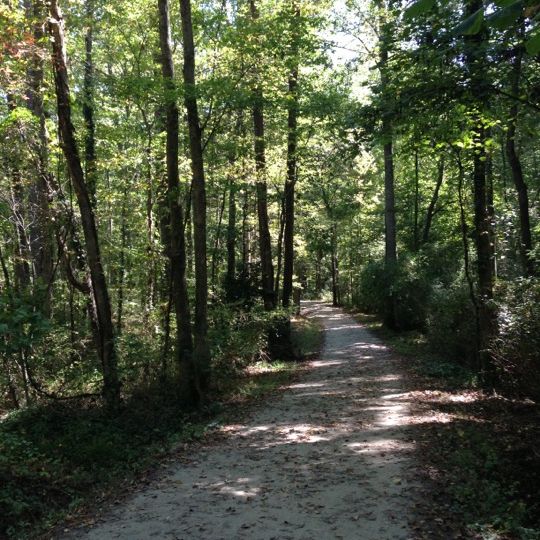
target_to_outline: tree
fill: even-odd
[[[99,341],[98,348],[103,374],[103,395],[109,407],[117,408],[120,397],[120,382],[118,377],[116,351],[109,294],[101,259],[100,246],[94,215],[81,164],[72,119],[64,34],[64,21],[56,0],[51,0],[50,9],[49,29],[52,39],[52,57],[57,101],[58,119],[62,142],[62,148],[67,164],[71,181],[75,191],[80,212],[85,241],[87,259],[90,272],[91,293],[95,305],[97,328]]]
[[[207,210],[202,138],[197,102],[195,80],[195,48],[194,43],[190,0],[180,0],[184,49],[184,66],[183,71],[184,81],[185,103],[189,132],[190,150],[192,173],[192,191],[194,234],[195,266],[195,280],[196,284],[195,299],[194,346],[194,359],[197,372],[198,383],[203,390],[208,388],[210,377],[210,352],[207,335],[208,330],[207,311],[208,290],[207,275],[206,243],[207,239],[206,230],[206,214]]]
[[[384,161],[385,211],[385,259],[386,271],[390,276],[395,270],[397,259],[397,233],[396,224],[394,163],[393,148],[392,112],[393,110],[389,88],[389,50],[392,38],[391,3],[378,3],[379,11],[379,65],[382,101],[381,135],[383,140]],[[395,298],[390,290],[387,297],[387,306],[385,316],[385,323],[392,328],[396,327],[395,312]]]
[[[259,244],[262,280],[262,292],[265,309],[269,311],[274,309],[276,303],[274,287],[274,271],[272,257],[271,237],[269,227],[267,192],[266,171],[265,132],[263,101],[263,91],[257,70],[255,67],[255,83],[252,91],[253,99],[253,106],[252,110],[256,175],[256,186]],[[250,11],[253,22],[257,22],[259,15],[255,0],[250,0]]]
[[[178,162],[179,142],[179,130],[178,109],[176,101],[176,89],[174,81],[174,70],[170,39],[169,0],[158,0],[159,20],[159,29],[162,73],[164,81],[164,91],[166,114],[166,150],[167,184],[166,194],[168,205],[168,214],[166,220],[166,237],[167,253],[170,263],[172,290],[177,328],[176,355],[180,378],[181,396],[188,404],[196,403],[200,398],[197,376],[193,362],[193,343],[192,339],[190,313],[186,280],[186,258],[184,228],[184,213],[180,203]]]
[[[298,133],[298,37],[295,31],[298,27],[300,15],[300,7],[293,1],[291,7],[293,14],[291,18],[291,64],[288,85],[289,94],[288,112],[287,159],[287,178],[284,190],[284,259],[283,292],[282,302],[284,307],[288,307],[292,296],[294,265],[294,226],[295,212],[294,208],[295,196],[295,188],[298,164],[297,159]]]

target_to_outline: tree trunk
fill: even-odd
[[[490,241],[492,252],[491,260],[493,277],[496,281],[497,277],[497,244],[496,221],[493,175],[493,162],[491,153],[486,155],[486,192],[487,190],[486,200],[488,216]]]
[[[535,263],[531,256],[533,247],[530,220],[528,187],[525,182],[521,162],[516,149],[516,136],[517,120],[519,112],[519,104],[516,98],[512,103],[506,139],[506,153],[512,176],[513,181],[518,195],[518,204],[520,228],[520,252],[524,274],[530,276],[535,275]],[[523,50],[520,45],[513,60],[512,73],[512,94],[518,97],[520,88],[521,68]]]
[[[397,262],[397,237],[395,207],[395,187],[393,149],[393,133],[391,103],[388,86],[388,64],[390,40],[390,22],[386,20],[387,14],[383,13],[380,20],[380,51],[379,66],[381,81],[381,90],[383,95],[384,107],[382,114],[382,129],[384,160],[384,181],[385,219],[385,267],[388,277],[392,280]],[[386,294],[384,314],[385,324],[391,328],[396,328],[397,323],[395,315],[395,298],[390,286]]]
[[[39,138],[37,152],[37,174],[29,194],[30,211],[32,215],[29,231],[29,237],[30,247],[37,286],[43,290],[42,299],[42,313],[49,318],[51,311],[51,301],[53,274],[53,259],[52,226],[48,194],[49,190],[48,155],[48,144],[44,113],[42,88],[44,80],[43,58],[38,49],[32,55],[28,72],[27,106],[37,119],[39,126]],[[25,6],[27,16],[32,22],[35,44],[42,43],[44,36],[43,22],[45,17],[44,3],[40,0],[31,1],[27,0]]]
[[[281,274],[282,270],[283,248],[283,240],[285,225],[285,208],[284,194],[278,194],[281,200],[278,223],[279,221],[279,227],[276,251],[276,255],[277,259],[275,276],[274,285],[274,291],[276,302],[276,306],[279,302],[279,291]]]
[[[121,238],[120,243],[119,268],[117,303],[116,332],[119,337],[122,332],[123,315],[124,301],[124,286],[126,271],[126,259],[125,254],[128,240],[127,227],[127,210],[128,186],[126,182],[124,189],[122,204],[120,229]]]
[[[442,185],[444,178],[444,156],[439,159],[436,184],[426,215],[426,218],[423,231],[422,239],[422,243],[425,244],[429,241],[429,236],[433,220],[436,210],[440,189]]]
[[[284,259],[283,282],[283,294],[282,303],[284,307],[289,307],[293,291],[294,257],[295,186],[297,177],[297,154],[298,132],[298,51],[297,34],[300,15],[300,9],[294,0],[292,4],[293,15],[291,19],[292,47],[291,53],[292,67],[289,75],[288,86],[289,97],[288,104],[288,130],[287,153],[287,177],[284,190]]]
[[[264,116],[263,109],[263,92],[258,81],[253,90],[253,111],[254,145],[256,176],[256,189],[260,256],[261,262],[262,284],[262,293],[264,306],[267,311],[274,309],[276,304],[274,289],[274,273],[272,257],[271,239],[269,227],[267,196],[266,169]],[[255,21],[260,17],[254,0],[250,0],[251,18]]]
[[[159,18],[159,28],[162,72],[165,85],[167,189],[168,213],[167,233],[168,239],[167,254],[170,260],[173,300],[177,325],[176,358],[180,373],[180,392],[183,400],[190,405],[197,403],[200,398],[196,373],[193,360],[193,346],[187,285],[185,276],[186,262],[183,209],[179,201],[180,196],[178,164],[179,156],[179,114],[175,95],[174,70],[172,57],[168,0],[158,0]]]
[[[249,275],[250,252],[249,229],[249,217],[250,195],[249,185],[245,182],[244,187],[244,198],[242,206],[242,276],[245,281]]]
[[[99,240],[93,211],[82,168],[71,117],[71,110],[64,37],[64,22],[56,0],[51,0],[50,9],[49,29],[52,37],[53,57],[53,65],[57,102],[59,127],[62,147],[79,207],[84,235],[94,303],[96,308],[97,321],[99,334],[99,351],[104,379],[103,394],[108,406],[114,408],[118,405],[120,397],[120,383],[118,378],[116,352],[109,294],[101,260]]]
[[[195,81],[195,53],[190,0],[180,0],[180,8],[182,21],[184,64],[183,73],[185,89],[185,103],[189,133],[190,151],[192,174],[192,200],[194,235],[195,269],[195,310],[194,333],[194,349],[195,363],[200,384],[203,391],[208,388],[210,380],[210,351],[207,334],[208,330],[207,309],[208,295],[206,242],[206,213],[207,209],[204,164],[203,158],[202,137],[197,103]]]
[[[86,182],[90,197],[91,203],[95,208],[96,202],[96,187],[97,181],[96,160],[95,137],[94,104],[94,89],[95,85],[94,78],[93,51],[93,29],[94,7],[94,0],[85,0],[85,7],[86,28],[85,39],[85,54],[83,88],[83,101],[82,110],[85,127],[85,133],[84,144],[85,150],[84,154],[85,158],[85,174]]]
[[[231,175],[229,186],[228,215],[227,232],[227,240],[226,244],[227,250],[227,268],[225,280],[225,284],[227,295],[229,302],[233,297],[232,292],[236,276],[236,193],[236,189],[233,176]]]
[[[218,254],[221,242],[221,235],[224,213],[227,200],[227,196],[230,191],[230,184],[232,181],[232,177],[229,177],[228,182],[224,189],[219,207],[217,219],[217,224],[213,248],[211,258],[211,287],[215,286],[218,261]]]
[[[486,130],[480,117],[475,118],[474,135],[475,150],[473,158],[474,216],[477,257],[479,333],[479,369],[486,374],[492,369],[490,355],[488,351],[492,337],[496,332],[496,313],[492,304],[494,283],[494,279],[492,259],[493,253],[490,231],[490,221],[487,200],[486,175]],[[474,93],[476,104],[479,108],[484,108],[489,92],[487,75],[485,67],[485,49],[483,45],[486,38],[481,32],[472,36],[465,36],[466,54],[466,65],[469,71],[469,78],[470,90]],[[483,6],[481,0],[469,0],[466,6],[466,16],[470,16]]]
[[[420,243],[419,240],[419,177],[419,162],[418,149],[415,149],[414,162],[415,167],[414,184],[414,200],[413,223],[413,250],[414,252],[418,251]]]
[[[336,223],[332,223],[331,250],[331,259],[332,281],[332,291],[333,305],[338,307],[341,303],[340,295],[339,276],[339,272],[337,252],[337,227]]]

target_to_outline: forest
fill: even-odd
[[[221,426],[240,421],[256,405],[270,408],[283,387],[303,378],[316,362],[353,349],[333,341],[334,322],[343,316],[370,350],[388,346],[413,411],[426,406],[440,420],[407,428],[423,470],[424,504],[408,515],[409,538],[540,538],[540,218],[540,2],[536,0],[59,0],[1,0],[0,19],[0,538],[63,538],[72,527],[95,522],[88,513],[149,478],[159,464],[191,454]],[[268,538],[244,523],[237,533],[184,532],[182,538]],[[345,530],[321,538],[403,538],[390,529],[373,535]],[[133,533],[97,533],[96,538],[144,538]],[[299,533],[276,532],[274,538],[307,538]],[[390,484],[397,490],[405,473],[396,472]]]

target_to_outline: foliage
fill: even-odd
[[[502,385],[507,393],[530,396],[536,399],[540,398],[540,284],[536,278],[518,280],[512,284],[508,284],[506,289],[501,295],[503,299],[499,317],[500,323],[500,334],[494,344],[496,365]]]

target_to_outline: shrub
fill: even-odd
[[[386,269],[383,260],[370,261],[363,269],[360,276],[359,291],[357,296],[358,302],[358,307],[366,311],[384,316],[387,298],[391,294],[394,299],[394,313],[396,329],[403,330],[424,329],[427,314],[426,309],[431,290],[430,284],[425,275],[422,259],[418,258],[407,258],[398,262],[394,269]]]
[[[458,275],[453,283],[448,287],[438,284],[433,287],[428,307],[427,328],[428,341],[433,351],[440,354],[443,350],[446,357],[463,365],[474,365],[476,349],[476,316],[470,296],[470,292],[461,275]]]
[[[518,280],[512,283],[505,284],[501,292],[501,303],[499,311],[499,335],[495,341],[492,350],[496,368],[499,374],[499,381],[505,391],[527,396],[536,399],[540,398],[540,280],[536,278]]]

